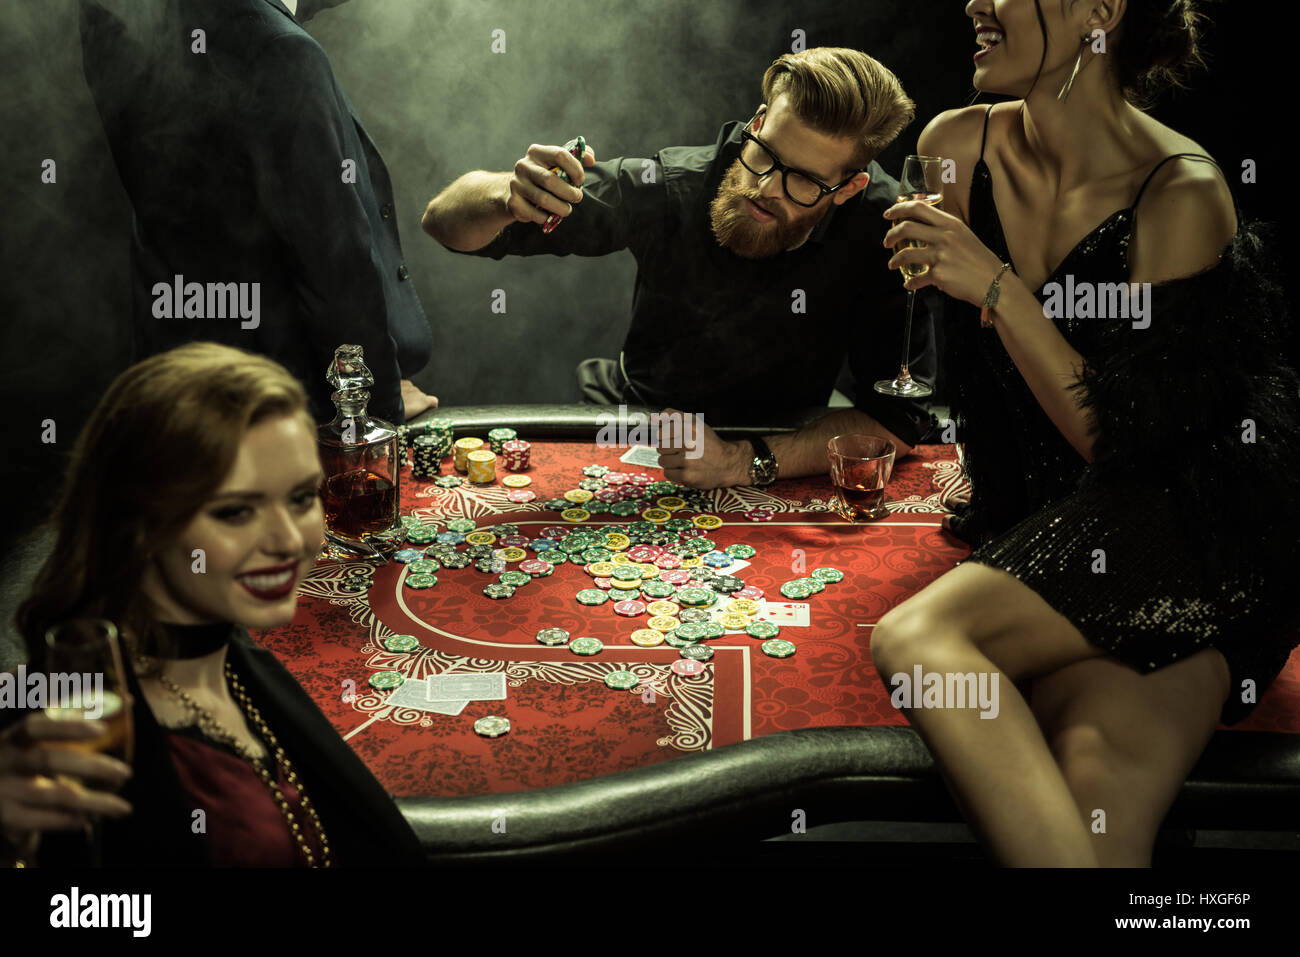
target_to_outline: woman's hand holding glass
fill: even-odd
[[[951,297],[982,307],[991,285],[1003,264],[958,217],[920,201],[910,201],[897,204],[884,212],[885,218],[897,222],[886,234],[883,245],[896,251],[888,265],[891,270],[907,265],[929,266],[925,272],[906,281],[905,288],[912,292],[932,285]],[[906,241],[922,241],[926,246],[897,248]]]

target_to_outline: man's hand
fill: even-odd
[[[534,144],[516,164],[513,175],[509,177],[504,198],[504,207],[516,221],[544,224],[552,213],[566,218],[572,211],[572,204],[581,201],[583,195],[579,187],[585,176],[583,167],[595,166],[595,154],[589,147],[581,158],[581,162],[561,146],[543,146]],[[568,183],[550,170],[556,167],[563,169],[568,178]]]
[[[688,449],[659,446],[660,463],[667,479],[693,488],[706,489],[749,485],[749,471],[753,456],[752,446],[746,441],[730,442],[722,440],[712,428],[703,424],[700,433],[695,436],[694,448]],[[664,415],[682,415],[668,408]]]
[[[431,396],[424,393],[410,379],[402,379],[400,383],[405,418],[409,420],[430,409],[438,408],[438,400],[436,396]]]

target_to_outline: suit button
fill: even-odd
[[[397,273],[397,277],[399,281],[406,280],[409,276],[409,271],[406,266],[403,264],[399,266]]]
[[[381,217],[386,220],[390,218],[392,214],[393,208],[391,204],[387,203],[381,206]]]

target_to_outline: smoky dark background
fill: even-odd
[[[445,405],[575,401],[574,365],[587,356],[616,356],[626,328],[635,269],[632,257],[478,260],[445,251],[420,230],[421,213],[432,195],[470,168],[508,170],[531,142],[562,143],[581,132],[600,156],[650,156],[663,146],[712,143],[724,121],[747,118],[761,99],[760,75],[802,29],[808,46],[845,45],[865,50],[893,69],[918,105],[917,120],[880,159],[895,176],[927,120],[939,111],[972,102],[972,30],[961,0],[806,0],[574,0],[559,5],[504,0],[352,0],[308,22],[394,177],[405,256],[435,334],[435,357],[414,380]],[[3,529],[9,535],[43,519],[56,493],[66,452],[107,385],[129,363],[129,209],[83,76],[76,0],[9,0],[0,7],[0,190],[2,210],[0,308],[7,443]],[[1288,27],[1270,22],[1258,3],[1218,3],[1208,41],[1210,65],[1188,94],[1168,95],[1152,113],[1200,142],[1222,163],[1243,214],[1280,223],[1279,258],[1288,272],[1293,259],[1291,125]],[[1258,162],[1258,184],[1241,184],[1241,163],[1248,158]],[[57,160],[57,184],[41,184],[41,162]],[[507,290],[507,314],[491,313],[492,290]],[[491,53],[492,32],[506,30],[506,53]],[[43,421],[56,422],[57,443],[41,442]]]

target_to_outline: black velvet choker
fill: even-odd
[[[168,637],[170,646],[163,657],[171,659],[193,659],[206,656],[229,644],[235,628],[228,621],[208,624],[186,625],[170,623],[161,623]]]

